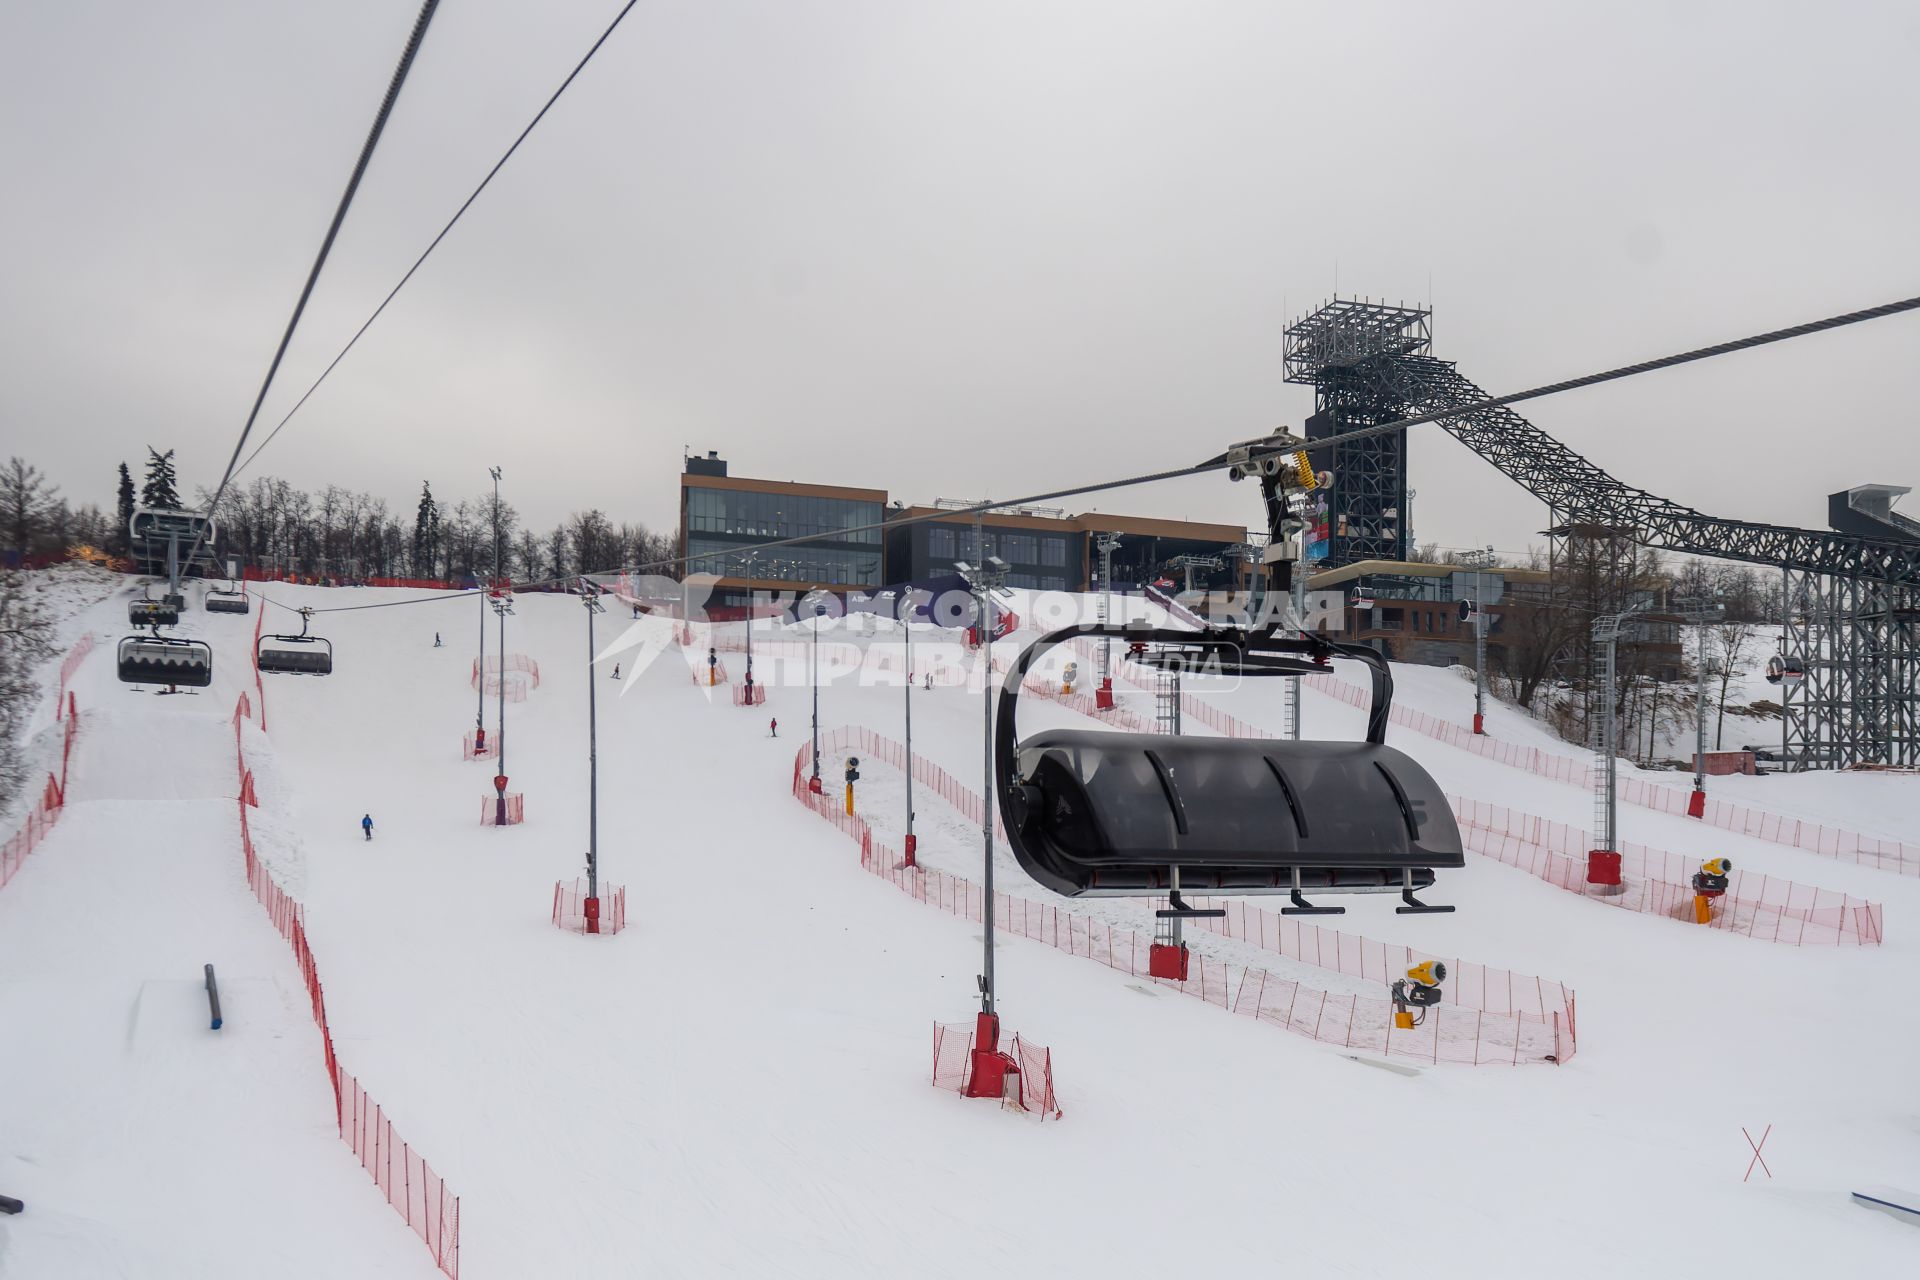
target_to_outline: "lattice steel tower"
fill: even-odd
[[[1394,376],[1390,358],[1431,354],[1429,310],[1336,298],[1286,329],[1285,372],[1287,381],[1315,386],[1317,412],[1305,423],[1308,440],[1405,416],[1405,395]],[[1404,431],[1310,452],[1316,469],[1331,471],[1327,555],[1316,563],[1329,568],[1369,559],[1405,560],[1408,553],[1406,447]]]
[[[1789,770],[1873,763],[1920,767],[1920,523],[1891,510],[1905,489],[1885,483],[1859,486],[1830,496],[1830,532],[1714,517],[1617,480],[1507,407],[1485,407],[1488,394],[1431,352],[1429,311],[1337,298],[1287,328],[1286,379],[1315,386],[1320,413],[1308,425],[1308,439],[1406,416],[1440,414],[1436,425],[1548,505],[1552,527],[1657,548],[1771,567],[1783,573],[1787,613],[1783,649],[1804,668],[1804,687],[1785,695],[1784,761]],[[1327,566],[1368,558],[1405,558],[1405,461],[1404,432],[1336,448],[1315,464],[1334,471]]]

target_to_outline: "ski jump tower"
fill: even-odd
[[[1830,496],[1829,517],[1835,531],[1801,529],[1712,517],[1620,482],[1507,408],[1469,408],[1490,397],[1448,362],[1432,357],[1429,310],[1336,298],[1288,327],[1285,350],[1286,380],[1315,386],[1317,414],[1308,423],[1308,439],[1409,416],[1440,414],[1437,425],[1549,506],[1553,527],[1621,530],[1644,546],[1766,566],[1783,573],[1786,596],[1785,641],[1805,671],[1802,688],[1785,690],[1784,761],[1789,770],[1862,764],[1920,767],[1920,524],[1890,510],[1897,487],[1871,484]],[[1405,432],[1320,451],[1314,461],[1335,473],[1329,513],[1329,566],[1367,558],[1405,558]]]

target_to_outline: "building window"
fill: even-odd
[[[1034,535],[1009,533],[1002,535],[1002,557],[1010,562],[1018,564],[1032,564],[1038,561],[1037,539]]]
[[[1040,539],[1040,562],[1043,566],[1064,568],[1067,563],[1067,538],[1057,535],[1043,535]],[[1065,579],[1059,579],[1063,584]]]
[[[954,529],[936,526],[928,530],[928,555],[932,558],[951,560],[956,556]]]

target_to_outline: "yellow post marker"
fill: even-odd
[[[1415,1027],[1414,1017],[1410,1010],[1397,1010],[1394,1015],[1394,1024],[1397,1029],[1409,1030]]]
[[[1710,899],[1705,894],[1695,894],[1694,899],[1694,908],[1695,920],[1697,924],[1705,925],[1710,923],[1711,915]]]
[[[854,784],[850,781],[845,784],[845,815],[854,816]]]

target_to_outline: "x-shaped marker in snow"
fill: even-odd
[[[1761,1154],[1761,1150],[1770,1134],[1771,1128],[1770,1123],[1765,1129],[1757,1145],[1743,1125],[1742,1132],[1753,1152],[1753,1157],[1749,1164],[1746,1174],[1743,1178],[1743,1183],[1749,1179],[1756,1164],[1766,1173],[1767,1177],[1771,1180],[1771,1173]]]

